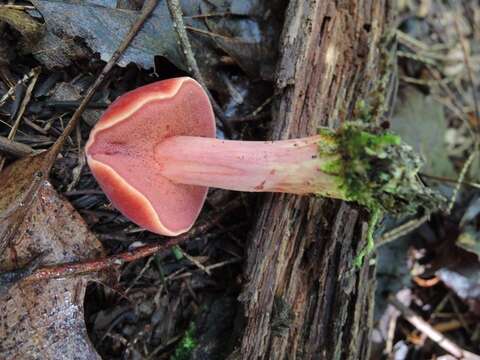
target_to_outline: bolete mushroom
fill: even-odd
[[[183,77],[157,82],[131,91],[118,98],[108,109],[92,131],[85,151],[93,174],[111,201],[123,214],[142,227],[159,234],[173,236],[187,231],[194,223],[202,207],[209,187],[243,191],[283,192],[297,194],[314,194],[357,202],[375,212],[409,213],[416,211],[419,206],[430,208],[438,206],[442,200],[419,181],[417,176],[421,163],[419,157],[396,136],[381,128],[357,121],[346,123],[337,130],[321,129],[317,135],[299,139],[275,141],[236,141],[216,139],[214,116],[207,94],[194,79]]]

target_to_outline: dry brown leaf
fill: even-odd
[[[38,155],[26,157],[16,162],[0,173],[0,255],[15,234],[26,212],[30,207],[35,195],[45,178],[45,173],[48,169],[47,162],[47,152]]]
[[[14,270],[26,264],[40,254],[46,254],[41,263],[45,265],[77,261],[102,255],[101,245],[72,206],[58,195],[42,173],[45,159],[44,155],[19,160],[0,174],[0,241],[8,233],[8,244],[0,258],[0,272]],[[33,283],[20,281],[7,290],[0,294],[0,351],[3,359],[98,359],[99,357],[88,338],[84,322],[83,301],[88,278],[83,276],[74,278],[54,279]]]

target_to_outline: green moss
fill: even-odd
[[[350,122],[343,125],[335,134],[335,138],[339,159],[333,159],[325,163],[322,169],[326,173],[339,176],[340,181],[339,185],[346,194],[346,200],[354,201],[372,210],[377,209],[396,215],[414,214],[420,209],[435,209],[442,205],[444,199],[423,185],[417,176],[423,162],[411,147],[402,142],[400,137],[381,128],[361,122]],[[324,155],[320,150],[320,156]]]
[[[195,327],[194,323],[191,323],[188,329],[185,333],[182,339],[177,346],[171,360],[186,360],[190,359],[192,352],[196,348],[198,344],[194,336],[195,331]]]
[[[321,157],[325,157],[329,156],[336,155],[338,150],[338,144],[336,140],[336,132],[328,128],[318,128],[318,134],[322,137],[322,141],[318,143],[318,151]]]
[[[408,215],[420,212],[430,212],[439,208],[445,204],[445,199],[425,186],[418,177],[418,173],[422,165],[422,161],[412,148],[401,141],[400,137],[381,128],[362,121],[348,122],[335,132],[335,139],[339,160],[329,161],[323,166],[322,170],[327,173],[338,177],[340,189],[344,192],[346,200],[356,202],[366,207],[371,213],[368,235],[368,245],[359,255],[360,260],[373,249],[373,232],[377,222],[381,219],[381,214],[385,212],[394,215]],[[360,104],[357,109],[359,117],[365,120],[367,116],[363,113],[368,111],[365,104]],[[321,157],[323,151],[319,151]]]
[[[339,159],[333,159],[328,161],[321,166],[321,170],[326,173],[332,175],[340,175],[342,172],[342,167],[343,165],[341,160]]]

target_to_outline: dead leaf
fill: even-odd
[[[278,20],[277,14],[283,12],[283,5],[277,1],[242,0],[220,1],[214,6],[209,2],[202,2],[202,14],[228,13],[232,15],[226,16],[205,17],[205,22],[212,34],[210,38],[224,51],[251,77],[266,80],[272,80],[275,71],[277,47],[281,31],[282,25]]]
[[[5,248],[17,233],[17,229],[23,221],[23,218],[30,207],[42,182],[45,178],[45,173],[47,166],[46,152],[38,155],[26,157],[16,162],[4,170],[0,175],[0,255]]]
[[[101,245],[72,206],[59,196],[43,175],[39,176],[38,172],[45,157],[39,156],[18,161],[4,171],[0,176],[0,192],[3,196],[0,200],[0,230],[15,227],[15,231],[10,231],[8,246],[0,258],[0,271],[4,272],[18,269],[40,254],[46,254],[42,261],[43,265],[77,261],[102,255]],[[41,281],[36,283],[18,282],[0,295],[0,351],[3,359],[98,359],[99,357],[88,338],[84,322],[83,301],[88,277],[76,277]],[[22,180],[22,173],[24,179],[16,186],[16,181]]]
[[[73,82],[68,83],[64,82],[57,83],[52,91],[52,96],[50,97],[50,101],[80,101],[82,98],[81,91],[84,90],[80,85]],[[88,109],[88,108],[82,113],[82,118],[89,126],[94,126],[99,119],[104,110]]]
[[[33,0],[32,2],[42,15],[45,21],[47,32],[52,33],[63,39],[68,38],[72,39],[77,37],[83,39],[92,50],[99,53],[102,60],[108,61],[137,18],[139,11],[126,10],[109,7],[109,3],[103,2],[93,3],[86,1],[75,2],[48,0]],[[154,56],[159,55],[165,57],[178,66],[184,68],[182,55],[178,50],[176,34],[173,29],[172,21],[165,1],[161,1],[134,40],[118,62],[118,65],[125,66],[131,62],[135,63],[145,68],[153,68]]]
[[[27,40],[32,41],[39,38],[43,30],[43,26],[26,13],[20,10],[13,9],[2,7],[0,10],[0,21],[4,21],[12,27],[23,35]]]
[[[247,73],[266,80],[271,79],[276,61],[278,40],[282,25],[278,14],[284,12],[281,0],[273,2],[258,8],[259,0],[248,0],[249,7],[238,1],[227,1],[214,7],[205,5],[203,0],[186,0],[181,2],[185,21],[189,29],[189,38],[200,69],[209,87],[221,92],[225,91],[225,85],[221,76],[223,64],[222,55],[226,53]],[[32,49],[34,56],[48,67],[64,66],[66,57],[74,58],[78,54],[83,55],[77,48],[83,41],[94,52],[99,54],[101,59],[106,61],[110,58],[130,27],[138,16],[139,11],[116,8],[114,2],[107,0],[90,1],[86,0],[75,1],[65,0],[32,0],[34,4],[43,17],[46,28],[45,36],[36,47]],[[166,2],[161,1],[118,63],[122,67],[132,62],[146,69],[154,68],[154,56],[164,57],[180,69],[186,70],[184,59]],[[228,12],[228,16],[210,15],[217,12]],[[272,11],[280,7],[282,11]],[[211,35],[218,32],[219,36]]]
[[[404,141],[414,147],[417,152],[420,153],[425,160],[425,165],[422,170],[425,174],[441,177],[456,178],[457,174],[449,158],[449,154],[445,150],[445,138],[447,131],[447,126],[443,106],[431,97],[424,94],[412,87],[407,87],[402,93],[398,101],[392,121],[392,130],[401,136]]]

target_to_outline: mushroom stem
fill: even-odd
[[[328,129],[319,129],[319,135],[298,139],[266,142],[254,141],[234,141],[192,136],[174,136],[165,138],[155,145],[154,152],[155,164],[157,173],[175,184],[193,185],[251,192],[280,192],[296,194],[313,194],[356,202],[374,211],[382,210],[395,214],[414,214],[419,208],[432,209],[440,207],[444,202],[443,198],[424,186],[418,178],[418,172],[421,166],[421,160],[408,145],[402,143],[399,137],[370,125],[359,123],[346,123],[336,131]]]
[[[231,190],[253,192],[279,192],[297,194],[316,194],[341,199],[346,199],[345,191],[338,186],[341,182],[336,174],[327,173],[325,170],[331,163],[339,160],[339,154],[334,151],[320,151],[323,147],[331,148],[335,146],[332,136],[321,134],[315,136],[292,140],[272,141],[236,141],[187,136],[176,136],[168,138],[156,145],[155,152],[155,159],[158,165],[161,175],[176,183],[220,188]]]

